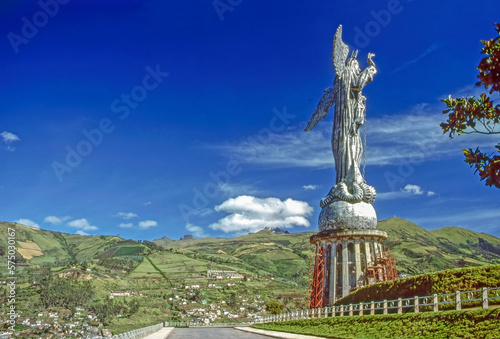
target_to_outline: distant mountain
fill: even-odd
[[[309,273],[313,260],[313,248],[308,239],[318,231],[289,234],[286,230],[268,228],[253,234],[232,238],[205,238],[197,239],[189,234],[176,241],[166,237],[149,242],[126,240],[116,236],[84,236],[44,230],[12,223],[0,223],[0,256],[5,257],[7,241],[7,227],[15,227],[18,253],[29,266],[61,266],[74,262],[90,261],[113,267],[117,266],[132,267],[119,271],[105,271],[107,276],[127,276],[135,279],[146,278],[161,278],[165,276],[180,278],[205,274],[208,265],[214,269],[237,270],[245,274],[276,277],[286,283],[307,286]],[[392,218],[378,222],[378,229],[388,232],[388,238],[384,245],[392,251],[396,258],[398,270],[412,275],[457,267],[474,266],[500,263],[500,238],[456,227],[450,227],[429,231],[409,221],[399,218]],[[107,258],[122,258],[119,264],[101,261]],[[138,260],[147,256],[149,260]]]
[[[170,243],[175,241],[165,236],[164,237],[157,239],[153,240],[153,242],[157,244],[159,246],[165,246]]]
[[[277,234],[291,234],[286,230],[284,230],[278,227],[267,227],[264,229],[270,230],[272,233]]]
[[[194,236],[189,234],[190,235],[185,235],[180,238],[181,241],[185,241],[194,240],[196,239]]]

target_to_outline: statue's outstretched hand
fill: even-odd
[[[375,65],[372,59],[373,56],[374,58],[375,54],[373,53],[368,53],[368,57],[367,58],[368,64],[374,67],[375,67]]]

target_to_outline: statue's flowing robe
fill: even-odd
[[[334,123],[332,137],[332,149],[335,162],[336,176],[336,184],[344,182],[349,174],[354,177],[349,179],[359,182],[363,180],[359,169],[363,150],[362,140],[358,128],[364,121],[365,110],[361,97],[361,90],[367,83],[371,82],[376,71],[375,67],[371,65],[360,73],[358,68],[348,62],[341,75],[336,77],[334,85],[336,90],[334,116]]]

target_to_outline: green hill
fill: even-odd
[[[7,240],[7,227],[14,227],[16,231],[17,248],[20,262],[25,262],[28,267],[63,266],[71,263],[86,262],[101,263],[107,258],[107,268],[129,266],[128,270],[119,269],[101,273],[110,277],[128,275],[134,279],[160,277],[165,273],[172,280],[203,275],[207,268],[226,270],[237,270],[244,274],[273,277],[285,283],[305,287],[308,283],[308,278],[313,252],[309,237],[317,232],[309,232],[286,234],[277,234],[268,229],[255,233],[233,238],[211,238],[175,240],[165,237],[152,242],[128,240],[115,236],[86,236],[49,231],[17,224],[0,222],[0,254],[5,256]],[[384,245],[391,249],[395,256],[399,272],[412,275],[459,267],[476,266],[500,263],[500,239],[487,234],[474,232],[463,228],[450,227],[429,231],[409,221],[399,218],[392,218],[378,222],[378,229],[388,232],[388,238]],[[155,268],[143,260],[145,256],[154,253],[150,258]],[[121,264],[113,265],[113,258],[121,258]],[[126,263],[126,259],[134,261]]]
[[[480,233],[457,227],[448,227],[431,231],[425,229],[409,221],[399,218],[392,218],[378,222],[378,229],[388,232],[388,238],[384,244],[395,254],[398,271],[410,275],[425,273],[460,267],[487,265],[500,263],[500,239],[491,235]],[[313,255],[309,237],[317,232],[310,232],[287,234],[276,234],[269,230],[263,230],[256,233],[230,239],[208,238],[186,241],[169,241],[164,248],[180,251],[185,255],[202,257],[209,261],[220,264],[224,263],[254,272],[255,269],[292,281],[301,285],[305,284],[303,277],[308,271]],[[160,241],[154,240],[160,245]]]
[[[457,227],[447,227],[431,231],[425,229],[409,221],[399,218],[392,218],[378,222],[377,229],[388,232],[388,238],[384,243],[395,255],[398,271],[408,273],[412,275],[460,267],[486,265],[500,263],[500,239],[491,235],[480,233]]]
[[[165,248],[179,253],[193,259],[203,260],[214,269],[235,269],[248,274],[266,275],[281,278],[283,282],[307,287],[307,282],[310,257],[312,253],[309,238],[314,232],[288,234],[276,234],[269,230],[263,230],[256,233],[230,239],[218,238],[205,238],[193,240],[168,242]]]
[[[0,222],[0,248],[4,253],[8,236],[7,232],[9,227],[15,229],[15,238],[17,242],[16,246],[18,253],[25,261],[31,265],[59,265],[69,262],[76,262],[90,260],[115,247],[122,248],[133,246],[144,246],[135,241],[126,241],[120,237],[112,236],[88,236],[58,232],[44,230],[15,223]]]

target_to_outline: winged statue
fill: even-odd
[[[310,131],[329,114],[330,109],[334,104],[334,120],[332,136],[332,150],[335,164],[336,176],[335,184],[326,197],[322,199],[320,205],[324,207],[336,199],[347,201],[353,203],[364,201],[372,204],[376,195],[375,189],[366,183],[359,169],[363,150],[363,146],[359,129],[365,122],[366,98],[361,93],[364,86],[371,82],[376,71],[375,65],[372,59],[374,54],[368,52],[368,67],[361,71],[357,57],[358,51],[353,51],[348,59],[349,48],[342,40],[342,24],[337,29],[334,39],[332,57],[336,75],[333,86],[325,89],[321,98],[304,131]]]

